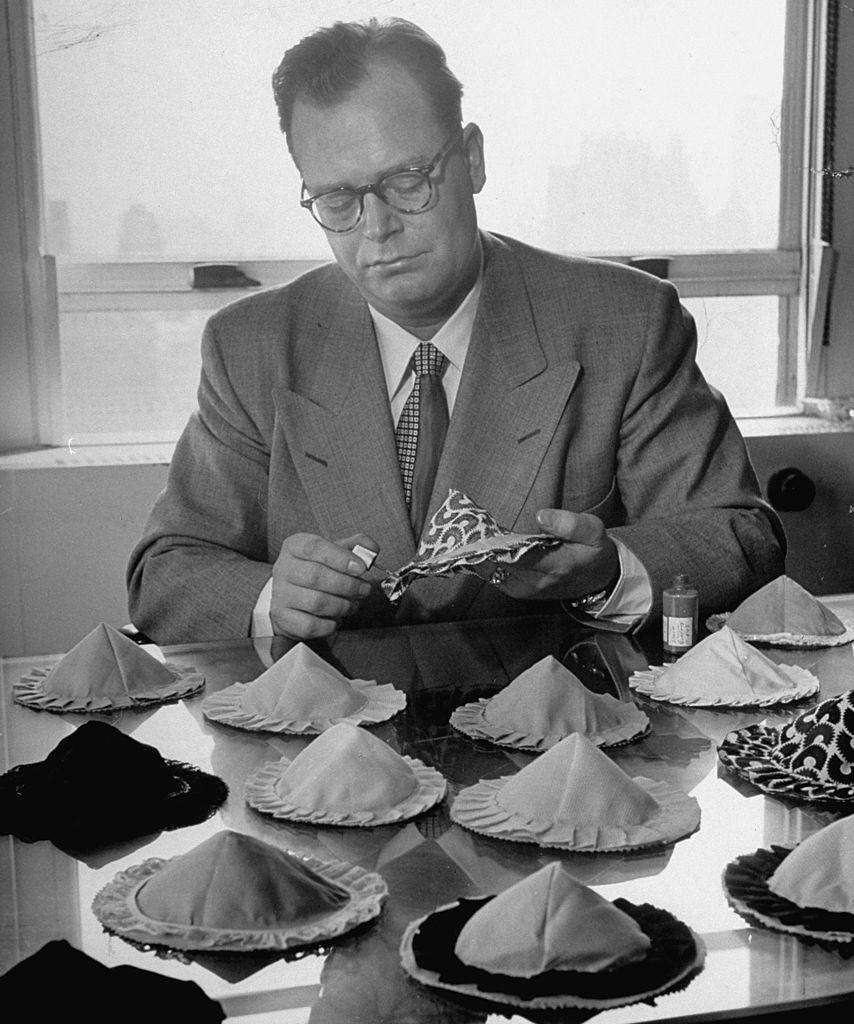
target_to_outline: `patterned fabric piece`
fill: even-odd
[[[487,561],[509,564],[515,562],[529,551],[557,546],[561,543],[560,539],[548,534],[519,534],[502,528],[489,513],[461,491],[451,488],[446,499],[432,517],[421,541],[416,558],[388,575],[381,586],[390,601],[397,601],[412,583],[423,576],[448,576],[458,572],[477,574],[473,567]]]
[[[782,729],[777,756],[779,762],[795,774],[828,784],[854,784],[854,691],[848,691],[839,697],[825,700]]]
[[[745,778],[766,793],[813,801],[854,802],[854,691],[847,691],[839,696],[825,700],[787,725],[780,727],[757,724],[728,734],[718,749],[719,759],[726,768]]]
[[[415,352],[413,358],[415,381],[411,392],[402,410],[395,432],[396,445],[407,507],[411,505],[413,478],[418,444],[422,381],[426,375],[433,375],[440,379],[447,362],[446,357],[430,342],[422,342]]]

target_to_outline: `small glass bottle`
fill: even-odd
[[[688,576],[684,574],[676,574],[671,587],[662,591],[663,650],[669,655],[682,655],[696,643],[698,627],[698,608],[699,602],[697,590],[691,586]]]

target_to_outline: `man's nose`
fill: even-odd
[[[362,223],[362,230],[365,236],[374,241],[381,240],[399,231],[402,225],[398,212],[373,193],[369,193],[364,196],[364,209]]]

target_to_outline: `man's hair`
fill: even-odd
[[[273,75],[273,90],[279,116],[279,122],[292,154],[291,127],[294,103],[299,97],[319,106],[332,106],[345,100],[367,77],[372,67],[378,63],[394,62],[410,74],[421,86],[430,100],[439,123],[449,129],[461,122],[462,85],[448,67],[444,51],[435,40],[417,25],[400,18],[382,20],[372,19],[360,22],[338,22],[313,32],[287,51]]]

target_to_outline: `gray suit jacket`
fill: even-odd
[[[535,513],[546,506],[593,512],[642,560],[652,580],[657,616],[661,590],[676,572],[687,572],[699,587],[703,611],[730,609],[751,591],[783,571],[784,540],[778,520],[762,500],[740,434],[721,397],[706,384],[695,364],[694,326],[671,285],[618,264],[552,255],[500,236],[484,234],[485,268],[481,301],[433,493],[434,509],[452,486],[462,490],[508,528],[536,532]],[[253,606],[286,537],[300,531],[336,539],[363,531],[381,543],[381,564],[397,568],[417,550],[403,497],[385,382],[368,307],[334,263],[280,288],[245,298],[214,314],[205,330],[199,405],[178,443],[167,480],[128,568],[131,617],[136,625],[162,643],[248,635]],[[377,587],[348,626],[540,612],[542,603],[516,601],[472,576],[419,581],[394,608]]]

